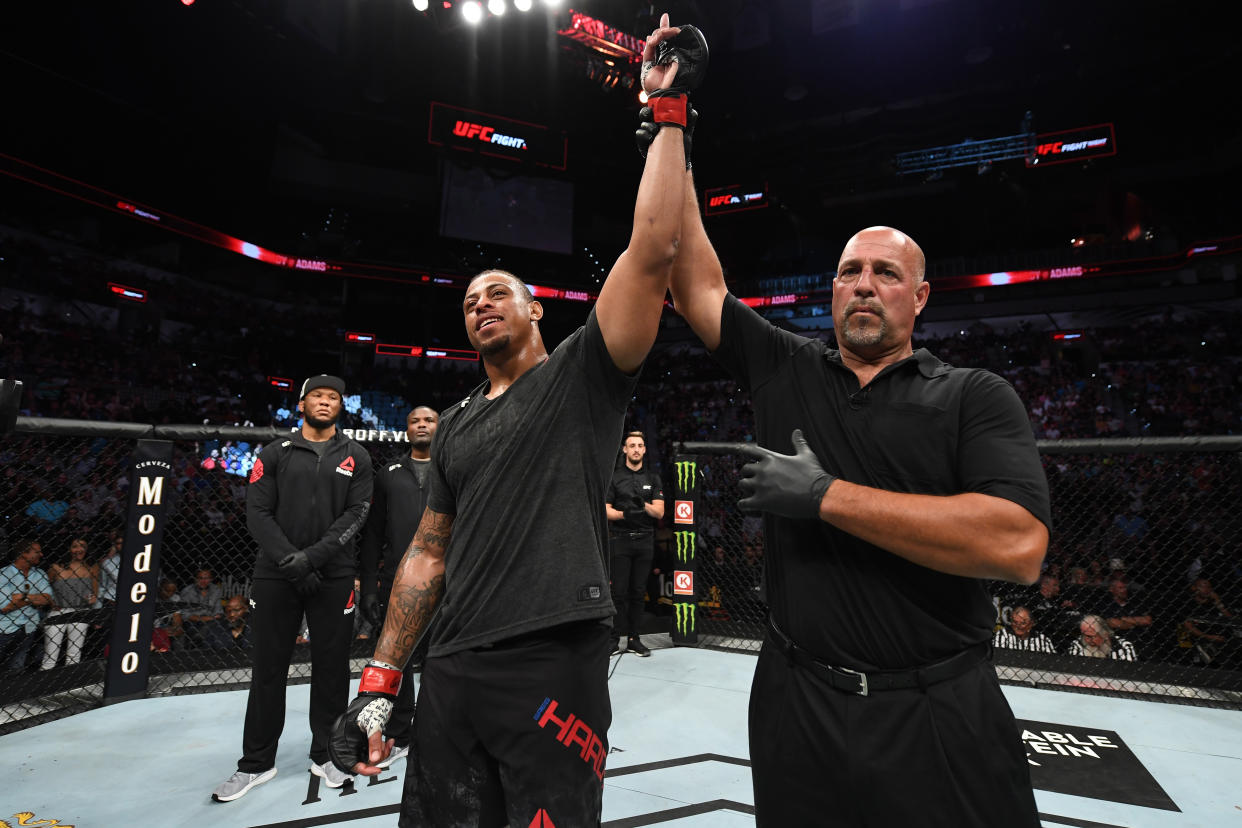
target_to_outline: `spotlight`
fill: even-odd
[[[478,0],[467,0],[461,7],[461,11],[464,19],[468,23],[477,25],[483,19],[483,10]]]
[[[488,0],[487,8],[490,13],[495,16],[502,16],[506,10],[506,5],[504,0]]]
[[[648,95],[645,90],[640,90],[638,97],[639,102],[644,104],[648,102]]]
[[[526,12],[530,10],[532,6],[532,0],[514,0],[514,5],[517,10],[522,12]]]
[[[413,0],[413,6],[416,10],[420,12],[424,12],[428,10],[429,6],[429,0]]]

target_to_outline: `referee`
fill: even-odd
[[[300,431],[264,446],[251,470],[246,500],[248,528],[259,546],[251,595],[251,612],[253,670],[244,728],[243,753],[236,772],[214,790],[214,801],[233,801],[276,775],[275,758],[285,719],[286,688],[293,647],[304,615],[309,626],[312,667],[309,714],[311,732],[310,771],[336,789],[353,777],[340,772],[329,760],[327,742],[334,719],[348,704],[349,682],[348,654],[353,632],[355,543],[369,511],[373,482],[370,453],[335,427],[343,406],[345,382],[337,376],[318,375],[304,381],[298,406],[304,418]]]
[[[611,564],[610,568],[611,596],[616,609],[611,644],[612,655],[620,652],[618,636],[627,638],[627,651],[642,657],[650,657],[650,650],[641,642],[640,633],[644,592],[653,557],[655,525],[664,515],[663,493],[658,475],[648,470],[644,462],[646,450],[642,431],[631,431],[626,436],[623,449],[625,461],[613,475],[606,504],[606,514],[609,521]]]

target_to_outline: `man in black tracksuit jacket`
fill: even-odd
[[[337,771],[328,758],[327,742],[333,721],[348,704],[349,682],[348,655],[353,630],[355,559],[356,540],[369,512],[373,483],[372,463],[368,451],[336,429],[345,387],[342,379],[322,374],[305,381],[299,406],[305,417],[300,431],[264,446],[251,471],[247,496],[247,525],[259,547],[251,595],[253,650],[253,672],[245,722],[242,753],[237,772],[217,788],[212,798],[228,802],[274,776],[278,741],[284,725],[287,676],[295,641],[303,616],[308,623],[312,661],[309,719],[312,734],[310,770],[331,787],[341,787],[350,777]]]
[[[439,422],[439,413],[427,406],[417,406],[408,413],[406,434],[412,449],[408,456],[377,471],[373,503],[361,544],[359,561],[360,601],[361,609],[378,636],[384,623],[395,575],[402,559],[412,540],[427,503],[429,484],[427,480],[431,443]],[[379,766],[386,767],[407,754],[416,699],[414,674],[421,671],[430,637],[424,633],[404,671],[404,676],[394,709],[385,732],[385,737],[394,739],[394,749]]]

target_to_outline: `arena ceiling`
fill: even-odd
[[[297,244],[318,254],[400,261],[437,234],[442,151],[427,144],[429,104],[436,100],[565,130],[570,145],[566,171],[519,170],[571,180],[576,184],[576,240],[623,245],[640,161],[633,147],[634,93],[587,78],[587,53],[554,33],[574,8],[640,37],[666,9],[675,22],[696,22],[713,49],[707,84],[693,99],[701,114],[694,159],[700,187],[763,182],[771,192],[772,209],[720,221],[717,240],[733,267],[782,269],[830,261],[843,238],[867,223],[893,223],[926,238],[933,258],[1046,247],[1083,233],[1115,241],[1141,225],[1147,231],[1207,236],[1238,231],[1239,117],[1232,89],[1242,67],[1237,39],[1223,23],[1177,2],[1062,4],[981,0],[672,0],[665,8],[631,0],[592,0],[507,14],[471,28],[440,0],[425,13],[403,0],[135,0],[125,3],[28,4],[4,26],[0,72],[7,102],[0,151],[283,250]],[[917,176],[897,175],[893,159],[900,152],[1015,135],[1026,126],[1036,134],[1113,123],[1117,156],[1037,171],[1018,161]]]

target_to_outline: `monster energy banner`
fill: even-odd
[[[115,615],[110,643],[104,695],[105,704],[141,696],[146,693],[153,625],[153,607],[157,594],[156,576],[159,570],[161,541],[165,526],[171,484],[167,485],[172,473],[173,443],[159,440],[138,440],[131,463],[126,530],[117,581]]]
[[[671,635],[674,645],[692,645],[697,643],[697,633],[695,623],[696,598],[695,577],[696,568],[697,520],[695,513],[699,487],[699,466],[696,455],[678,455],[675,462],[676,484],[673,518],[676,565],[673,574],[673,600],[675,625]]]

